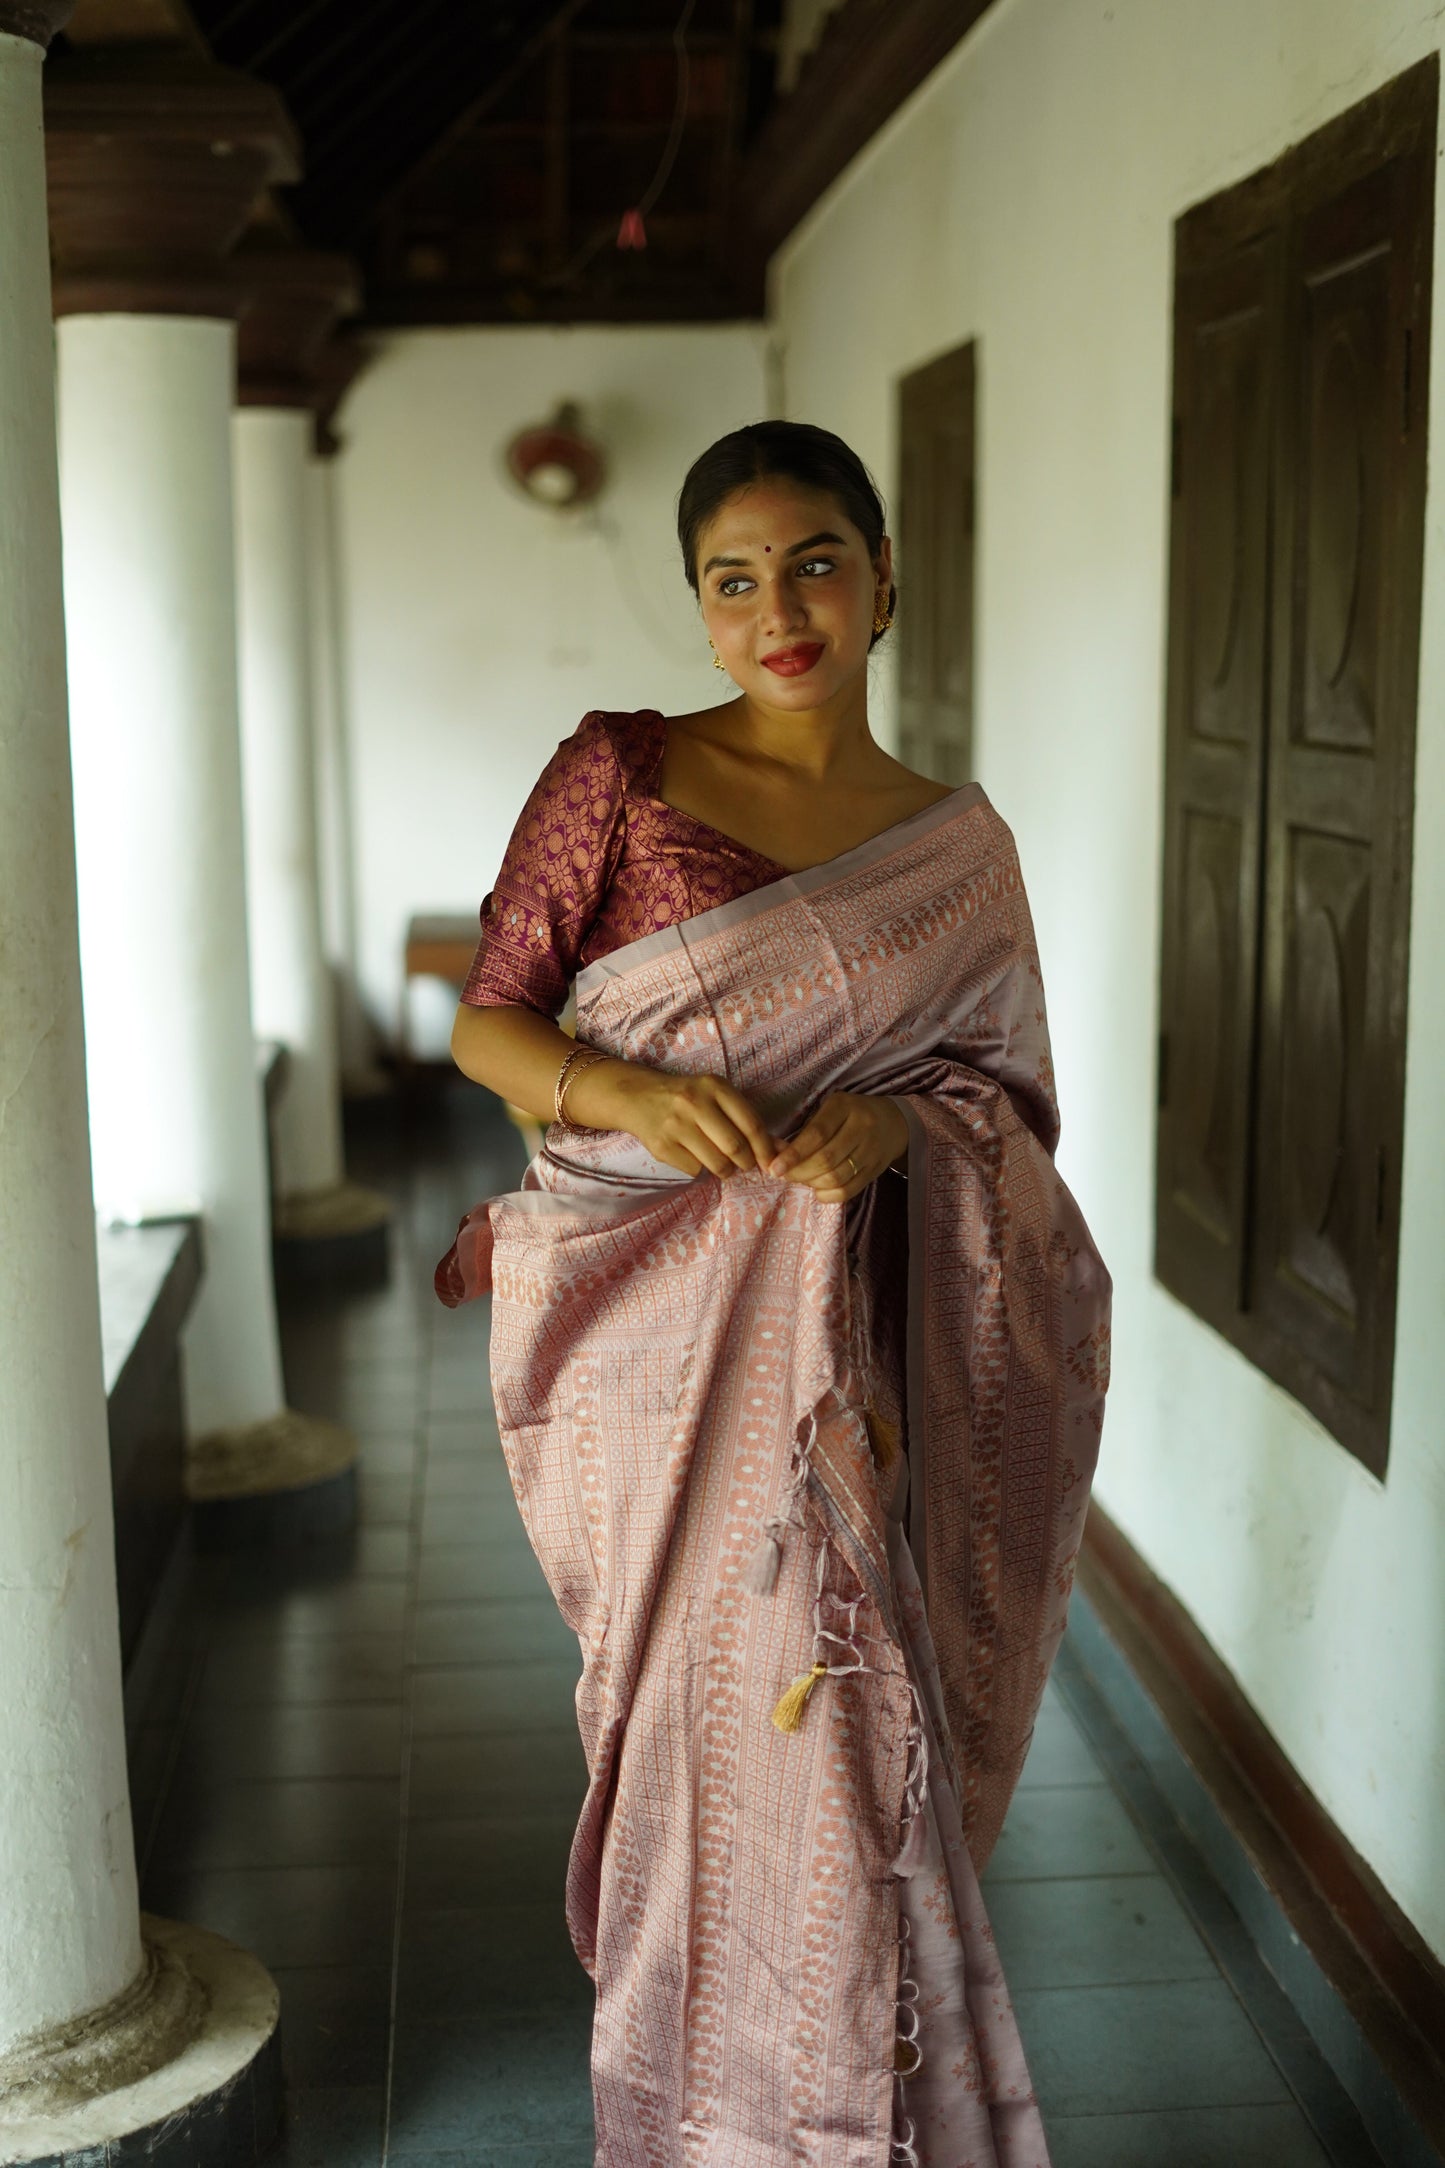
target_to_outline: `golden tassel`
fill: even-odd
[[[865,1411],[865,1422],[875,1466],[886,1472],[897,1460],[902,1449],[898,1428],[886,1420],[870,1402]]]
[[[796,1678],[784,1692],[772,1713],[772,1721],[779,1730],[788,1733],[796,1733],[800,1728],[808,1698],[817,1682],[828,1673],[828,1665],[822,1662],[815,1662],[809,1671]]]

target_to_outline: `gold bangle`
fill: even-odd
[[[582,1074],[586,1069],[610,1058],[606,1050],[580,1045],[564,1062],[554,1093],[555,1117],[559,1124],[570,1127],[565,1112],[566,1093],[578,1075]]]
[[[560,1067],[554,1085],[554,1119],[559,1122],[563,1119],[562,1106],[565,1084],[573,1066],[587,1049],[580,1041],[572,1047]]]

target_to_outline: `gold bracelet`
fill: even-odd
[[[589,1067],[611,1058],[605,1050],[587,1046],[578,1046],[566,1059],[559,1074],[554,1092],[554,1104],[555,1118],[560,1125],[569,1126],[565,1111],[566,1094],[577,1075],[581,1074]]]
[[[561,1094],[563,1109],[560,1119],[565,1126],[579,1126],[570,1123],[565,1113],[565,1102],[567,1094],[577,1077],[585,1073],[587,1069],[611,1058],[603,1049],[587,1049],[588,1058],[579,1062],[573,1072],[564,1082]]]
[[[554,1086],[554,1120],[562,1122],[562,1102],[565,1083],[573,1066],[587,1049],[583,1043],[577,1042],[569,1052],[560,1067]]]

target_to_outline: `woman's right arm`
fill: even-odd
[[[623,1131],[636,1137],[656,1159],[690,1175],[705,1171],[721,1176],[768,1165],[779,1149],[749,1101],[724,1080],[710,1076],[679,1076],[613,1057],[579,1066],[566,1090],[566,1119],[580,1127]],[[481,1005],[460,1003],[451,1039],[452,1056],[463,1073],[545,1123],[553,1120],[555,1084],[563,1062],[578,1044],[545,1015],[522,1005]]]
[[[482,908],[482,934],[453,1027],[452,1053],[461,1071],[544,1123],[553,1120],[557,1074],[576,1043],[555,1024],[579,964],[586,932],[597,916],[625,832],[624,777],[606,716],[593,710],[551,756],[517,820],[493,891]],[[612,1057],[577,1066],[566,1089],[566,1118],[582,1127],[622,1130],[638,1138],[655,1158],[690,1175],[706,1170],[719,1176],[769,1163],[777,1148],[749,1101],[721,1078],[677,1076]]]

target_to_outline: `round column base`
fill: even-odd
[[[75,2163],[105,2162],[107,2168],[190,2168],[199,2159],[223,2168],[253,2168],[270,2152],[280,2131],[283,2105],[278,1990],[270,1975],[253,1955],[208,1930],[141,1914],[146,1952],[161,1978],[187,1981],[193,1996],[191,2016],[174,2053],[138,2079],[63,2105],[52,2103],[39,2109],[24,2084],[0,2097],[0,2168],[74,2168]],[[103,2030],[95,2028],[94,2049],[103,2050]],[[89,2066],[93,2078],[101,2067],[94,2053]]]
[[[277,1416],[256,1424],[213,1432],[193,1442],[186,1455],[186,1489],[192,1503],[196,1549],[209,1553],[266,1548],[280,1549],[332,1539],[349,1531],[356,1523],[358,1440],[340,1423],[283,1409]]]
[[[345,1180],[331,1188],[284,1197],[276,1208],[273,1224],[273,1250],[278,1276],[293,1282],[342,1281],[349,1285],[383,1283],[388,1275],[391,1205],[385,1195]]]

